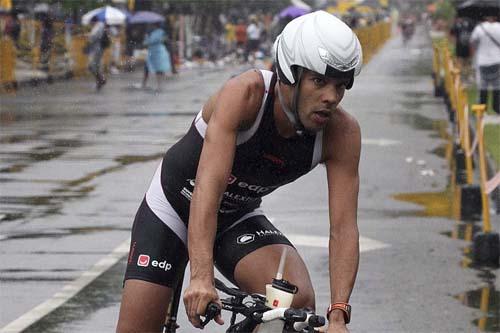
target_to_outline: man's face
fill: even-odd
[[[306,130],[312,132],[317,132],[324,128],[328,123],[344,95],[349,79],[339,79],[325,76],[308,70],[304,70],[300,86],[300,93],[298,107],[298,111],[300,119]]]

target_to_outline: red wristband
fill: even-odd
[[[347,324],[350,322],[351,314],[351,307],[348,303],[340,302],[335,302],[337,303],[330,304],[329,308],[328,308],[326,316],[329,321],[329,316],[332,311],[336,309],[343,311],[345,324]]]

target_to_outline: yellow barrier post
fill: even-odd
[[[465,87],[461,86],[459,91],[460,101],[461,99],[462,114],[463,146],[462,146],[464,150],[465,154],[466,172],[466,178],[467,184],[472,184],[474,180],[473,177],[473,173],[472,156],[470,139],[469,124],[469,116],[467,98],[467,92]]]
[[[16,50],[12,40],[9,38],[0,38],[0,89],[10,91],[15,87],[16,80],[15,76],[16,56]]]
[[[487,180],[486,165],[486,157],[484,149],[483,126],[483,116],[487,106],[483,104],[478,105],[473,105],[472,110],[476,113],[477,121],[477,128],[476,133],[478,145],[479,155],[480,187],[482,203],[482,207],[483,225],[482,232],[475,235],[473,243],[473,256],[476,263],[482,263],[495,265],[499,265],[500,253],[500,237],[498,233],[492,231],[489,213],[489,201],[485,186]]]
[[[489,212],[489,203],[487,195],[485,191],[485,185],[487,180],[486,163],[486,158],[484,149],[483,126],[483,117],[486,110],[486,104],[477,104],[472,106],[472,110],[476,113],[477,124],[476,129],[476,134],[478,142],[479,161],[480,181],[482,204],[483,227],[483,231],[487,233],[491,231],[491,228]]]

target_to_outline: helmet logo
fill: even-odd
[[[344,63],[337,58],[325,49],[321,47],[318,47],[318,52],[321,59],[328,65],[338,70],[343,71],[347,71],[351,69],[355,66],[358,61],[359,56],[357,55],[349,62],[348,63]]]

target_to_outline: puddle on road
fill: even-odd
[[[71,113],[69,114],[63,112],[57,113],[37,113],[36,117],[31,116],[31,113],[27,114],[20,113],[18,109],[15,114],[2,114],[2,118],[0,120],[0,125],[10,125],[10,124],[22,121],[29,121],[38,120],[36,121],[46,120],[55,121],[59,119],[92,119],[110,117],[116,118],[125,117],[125,118],[132,117],[194,117],[198,113],[190,110],[185,112],[181,111],[163,112],[134,112],[120,113],[98,112]],[[33,139],[33,137],[29,138],[23,138],[18,138],[24,141]],[[15,143],[13,142],[3,142],[7,139],[0,139],[0,143]],[[144,101],[135,102],[138,105],[144,105]]]
[[[65,228],[43,232],[29,233],[25,232],[20,234],[5,234],[1,236],[3,237],[0,241],[6,241],[16,239],[28,239],[51,238],[59,238],[67,236],[75,235],[79,235],[104,232],[109,231],[124,231],[129,232],[130,228],[119,227],[109,226],[90,226],[88,227]]]
[[[418,130],[426,130],[430,131],[432,130],[437,131],[440,136],[445,140],[450,134],[446,134],[448,127],[448,121],[443,119],[437,120],[426,117],[417,113],[402,113],[400,114],[394,114],[390,115],[390,121],[394,123],[401,124],[407,124],[414,128]],[[415,103],[419,103],[417,100]]]
[[[417,204],[423,207],[423,210],[418,211],[415,216],[426,217],[436,217],[455,218],[457,215],[452,203],[451,192],[449,189],[439,192],[404,193],[396,194],[391,197],[397,200]]]
[[[39,136],[37,135],[8,135],[0,138],[0,144],[12,144],[19,143],[36,139]]]
[[[160,159],[165,153],[158,153],[149,155],[127,155],[119,156],[114,159],[118,164],[114,166],[102,169],[88,174],[80,178],[74,180],[61,182],[62,186],[52,190],[53,195],[41,196],[0,196],[0,204],[7,204],[15,206],[28,207],[27,212],[6,212],[0,215],[0,222],[9,222],[20,219],[37,216],[43,217],[59,213],[64,203],[85,197],[95,189],[95,185],[84,185],[100,176],[121,170],[127,166],[136,163],[141,163]],[[35,210],[35,215],[33,212],[33,207],[43,207],[44,209]]]
[[[462,259],[459,263],[461,267],[475,269],[478,273],[479,279],[484,283],[482,287],[453,296],[466,306],[478,309],[482,312],[481,316],[472,322],[480,331],[489,332],[498,332],[500,328],[500,314],[499,303],[500,293],[495,287],[496,272],[499,267],[489,267],[474,265],[472,255],[472,241],[475,234],[481,231],[481,221],[475,224],[471,222],[465,223],[459,221],[458,201],[454,194],[457,190],[450,183],[445,190],[440,192],[401,193],[393,195],[394,199],[420,205],[424,209],[417,213],[417,216],[426,217],[440,217],[452,219],[457,221],[454,230],[440,233],[441,235],[470,242],[462,250]],[[432,136],[447,140],[448,142],[428,152],[451,161],[452,139],[448,132],[448,120],[434,120],[418,114],[401,114],[390,117],[393,122],[409,124],[415,129],[433,131]],[[408,104],[406,106],[413,107]]]
[[[70,149],[84,146],[90,144],[80,140],[74,139],[58,139],[54,140],[49,140],[48,144],[41,145],[33,148],[27,152],[23,151],[4,153],[5,155],[13,157],[7,157],[6,160],[13,160],[13,164],[7,167],[0,169],[0,173],[20,173],[27,167],[35,163],[45,161],[49,161],[60,157]],[[27,137],[18,137],[12,142],[11,138],[7,138],[8,143],[15,143]],[[42,137],[31,136],[28,140],[36,139],[40,141]]]
[[[481,311],[481,317],[474,320],[473,324],[477,326],[481,332],[500,332],[500,292],[496,288],[493,280],[487,285],[481,288],[473,290],[454,296],[458,300],[464,305],[471,308],[477,309]]]
[[[13,165],[3,168],[0,169],[0,173],[17,173],[22,172],[25,168],[29,166],[28,164],[13,164]]]

